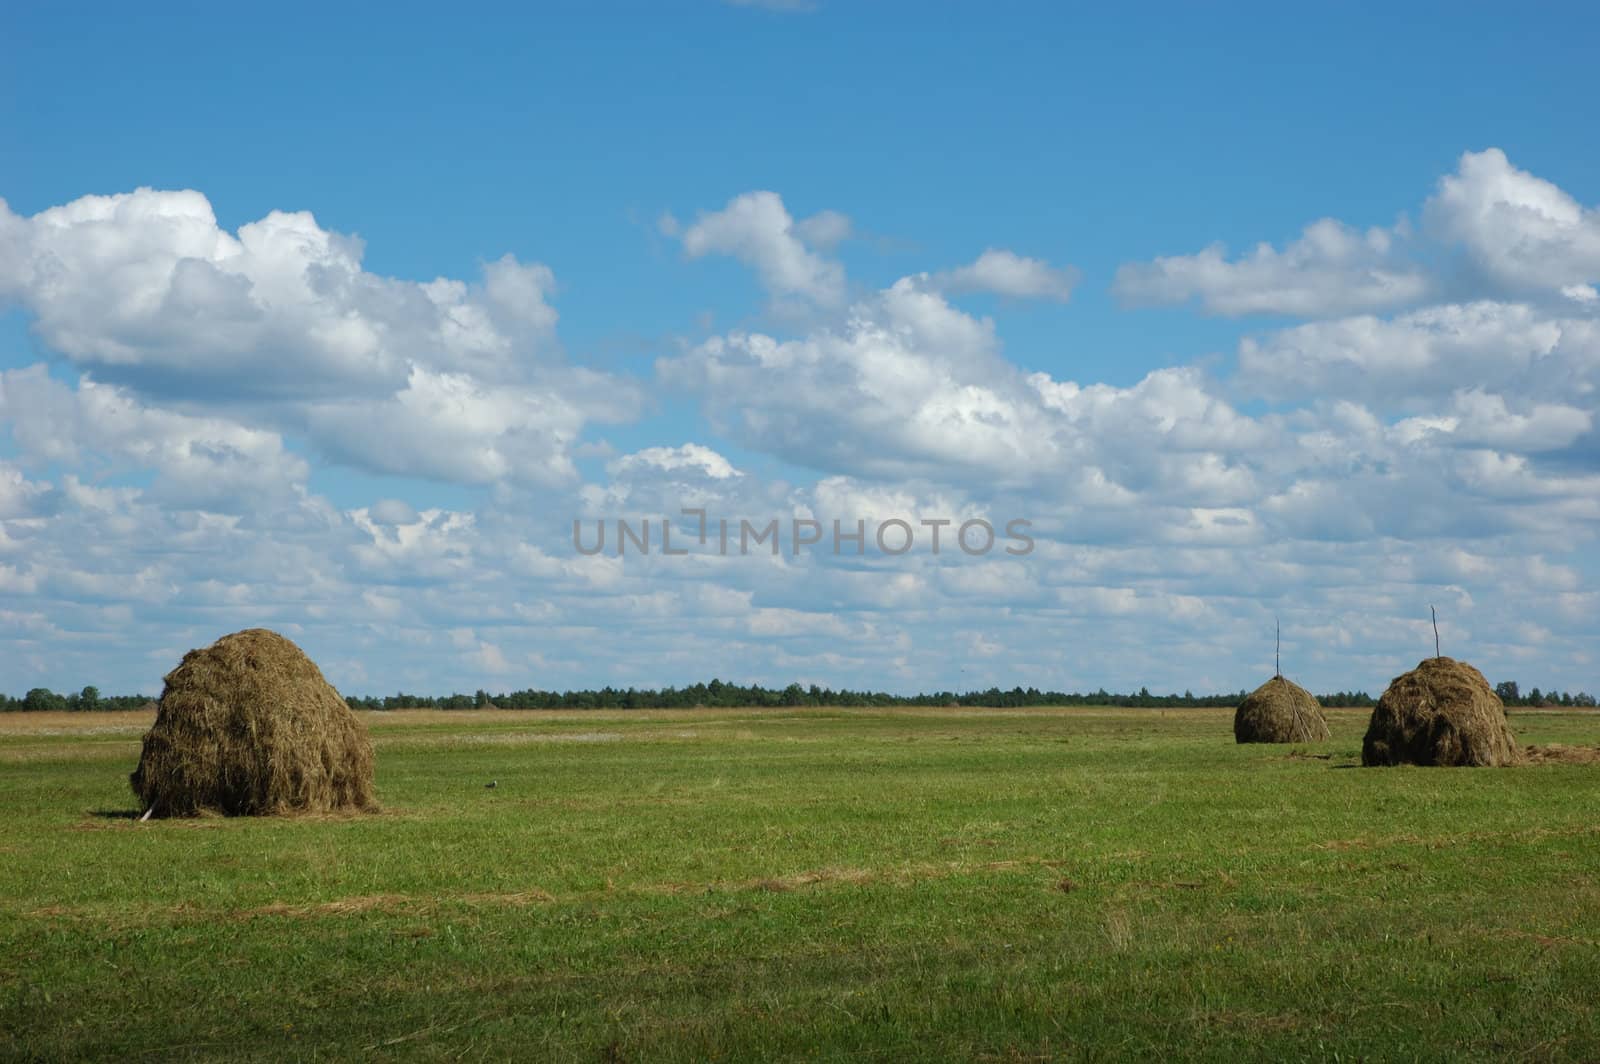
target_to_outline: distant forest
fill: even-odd
[[[375,710],[418,708],[457,710],[492,707],[506,709],[645,709],[710,707],[830,707],[957,706],[979,708],[1106,705],[1135,708],[1233,708],[1248,692],[1218,694],[1152,694],[1146,687],[1130,695],[1099,690],[1087,693],[1066,693],[1019,687],[959,693],[947,691],[907,696],[794,684],[781,688],[733,684],[714,679],[708,683],[658,689],[614,688],[558,692],[530,689],[494,694],[481,689],[472,694],[433,696],[401,693],[385,696],[346,696],[352,708]],[[147,695],[102,696],[92,685],[74,694],[58,694],[46,688],[34,688],[18,699],[0,694],[0,712],[33,711],[92,711],[138,709],[153,700]],[[1508,706],[1596,707],[1596,699],[1587,693],[1543,692],[1535,686],[1524,695],[1515,681],[1497,684],[1496,691]],[[1324,706],[1371,707],[1375,700],[1364,691],[1340,691],[1316,696]]]

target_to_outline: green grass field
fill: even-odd
[[[147,719],[134,714],[14,715],[0,722],[0,1048],[5,1058],[349,1058],[642,1060],[859,1059],[1091,1060],[1160,1055],[1201,1059],[1600,1059],[1600,765],[1557,764],[1478,770],[1356,768],[1365,712],[1333,711],[1334,740],[1306,747],[1235,747],[1227,711],[1082,710],[770,711],[372,714],[383,814],[355,819],[132,821],[127,781]],[[1522,712],[1512,719],[1522,743],[1600,744],[1600,715]]]

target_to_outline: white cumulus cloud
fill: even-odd
[[[0,297],[26,310],[42,342],[103,384],[85,383],[83,401],[123,394],[182,403],[228,402],[240,433],[305,434],[315,449],[371,471],[480,483],[508,479],[539,483],[572,478],[571,451],[588,422],[628,420],[644,400],[635,382],[564,364],[555,333],[557,313],[548,301],[557,284],[550,268],[506,255],[485,264],[478,282],[440,277],[420,284],[366,272],[360,240],[324,229],[309,212],[276,211],[231,233],[219,228],[209,200],[199,192],[140,189],[130,193],[84,197],[23,219],[0,202]],[[52,426],[34,417],[22,429],[39,450]]]
[[[1150,263],[1122,265],[1117,272],[1113,291],[1128,305],[1178,304],[1196,298],[1207,312],[1230,316],[1261,313],[1314,317],[1414,304],[1426,295],[1431,284],[1421,268],[1405,261],[1399,247],[1408,239],[1405,229],[1358,232],[1331,218],[1308,225],[1301,237],[1280,251],[1268,244],[1259,244],[1250,254],[1230,261],[1222,244],[1215,244],[1193,255],[1161,257]]]
[[[1499,148],[1463,153],[1454,172],[1443,176],[1422,208],[1423,226],[1415,235],[1407,224],[1361,231],[1331,217],[1309,224],[1300,237],[1281,249],[1265,243],[1232,260],[1220,242],[1195,253],[1125,264],[1118,269],[1113,290],[1129,306],[1167,305],[1196,300],[1206,312],[1223,315],[1274,314],[1313,318],[1410,309],[1429,301],[1516,300],[1557,296],[1581,303],[1591,301],[1594,283],[1600,279],[1600,210],[1585,206],[1555,184],[1514,166]],[[1454,268],[1464,260],[1469,270]]]
[[[702,212],[693,223],[683,227],[670,218],[663,220],[664,231],[679,238],[686,255],[692,259],[711,254],[728,255],[755,269],[767,289],[774,297],[800,297],[825,306],[837,305],[845,296],[845,275],[841,265],[808,246],[808,239],[830,247],[848,233],[848,218],[830,211],[799,223],[793,218],[777,193],[759,190],[736,196],[720,211]]]
[[[1426,207],[1425,219],[1443,241],[1464,247],[1473,262],[1497,282],[1518,290],[1590,285],[1600,279],[1600,210],[1585,207],[1556,185],[1512,165],[1503,150],[1494,148],[1462,154],[1456,173],[1444,177]]]
[[[962,267],[929,275],[929,284],[937,290],[954,293],[965,292],[986,292],[1018,299],[1031,298],[1067,302],[1080,277],[1078,271],[1071,267],[1057,268],[1040,259],[1021,256],[1008,250],[991,248],[985,250],[975,261]]]

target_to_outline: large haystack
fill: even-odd
[[[1319,703],[1308,691],[1278,674],[1246,697],[1237,708],[1234,721],[1234,730],[1237,743],[1276,743],[1317,742],[1329,739],[1331,734]]]
[[[374,754],[364,725],[306,655],[293,642],[267,629],[250,629],[222,637],[210,647],[190,651],[166,678],[155,723],[144,738],[140,763],[129,779],[145,810],[157,816],[190,816],[208,810],[236,816],[372,809]]]
[[[1470,665],[1444,656],[1423,660],[1417,668],[1394,679],[1375,707],[1363,743],[1362,762],[1366,766],[1406,764],[1453,766],[1497,766],[1517,763],[1521,758],[1508,724],[1503,705],[1481,673]]]

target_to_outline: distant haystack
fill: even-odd
[[[1363,765],[1496,766],[1514,764],[1521,760],[1502,703],[1480,672],[1470,665],[1444,656],[1421,661],[1417,668],[1394,679],[1375,707],[1363,743]]]
[[[1234,721],[1236,743],[1278,743],[1315,742],[1327,740],[1331,734],[1320,705],[1308,691],[1278,674],[1246,697],[1237,708]]]
[[[190,651],[166,678],[154,725],[145,736],[139,765],[129,779],[145,810],[157,816],[190,816],[206,810],[232,815],[284,814],[373,809],[374,752],[364,725],[306,655],[290,640],[266,629],[250,629],[222,637],[211,647]]]

